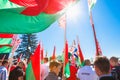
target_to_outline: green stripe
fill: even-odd
[[[4,11],[6,10],[0,10],[0,32],[3,33],[33,33],[45,30],[47,28],[57,19],[61,16],[60,12],[59,14],[53,14],[53,15],[42,13],[40,15],[36,16],[27,16],[15,13]]]
[[[9,44],[11,44],[12,40],[12,38],[0,38],[0,45]]]
[[[10,53],[12,48],[7,46],[2,46],[4,47],[0,47],[0,53]]]
[[[0,0],[0,9],[8,9],[13,8],[17,8],[20,7],[18,8],[22,7],[18,5],[13,3],[8,0]]]
[[[32,63],[30,62],[27,67],[26,72],[26,80],[35,80],[35,78],[32,67]]]
[[[23,7],[21,7],[17,8],[19,7],[14,8],[16,7],[12,8],[13,7],[9,8],[9,5],[8,7],[9,9],[0,9],[0,32],[3,33],[11,33],[20,34],[31,33],[40,32],[46,29],[55,21],[63,14],[67,11],[65,10],[68,10],[68,8],[67,8],[64,10],[56,14],[50,14],[42,13],[36,16],[28,16],[20,14],[19,15],[19,11],[20,13],[22,9],[23,11]],[[0,7],[1,8],[2,8],[6,5],[0,5],[0,6],[4,6],[2,7]],[[4,0],[2,1],[0,0],[2,3]],[[78,1],[80,0],[76,0],[76,2]],[[18,10],[18,13],[16,13],[17,12]],[[7,1],[9,0],[5,0]],[[72,4],[71,6],[73,6]]]
[[[68,78],[70,77],[70,66],[69,61],[65,66],[64,71],[65,77]]]

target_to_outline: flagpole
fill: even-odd
[[[96,36],[96,32],[94,26],[93,18],[92,18],[92,11],[90,11],[90,23],[91,23],[92,29],[93,30],[93,34],[94,34],[95,45],[96,45],[96,56],[98,56],[101,55],[102,53],[101,54],[98,54],[99,53],[99,50],[98,49],[101,49],[98,47],[99,45],[98,45],[98,41]],[[98,55],[97,54],[98,54]]]
[[[65,63],[65,51],[66,53],[65,49],[66,41],[66,37],[67,29],[66,31],[67,27],[67,22],[65,22],[64,33],[64,55],[63,68],[63,80],[65,79],[64,75]],[[66,19],[67,15],[66,17],[66,13],[63,15],[65,15],[65,19]],[[65,21],[66,21],[67,20],[65,20]]]

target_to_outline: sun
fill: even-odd
[[[80,6],[77,4],[75,5],[68,10],[67,13],[67,18],[75,21],[76,20],[79,15],[80,17],[81,11],[80,13],[81,9],[80,11]]]

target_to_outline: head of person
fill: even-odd
[[[112,57],[111,56],[110,61],[111,66],[118,66],[118,58],[116,57]]]
[[[94,63],[94,67],[97,75],[99,76],[109,74],[110,72],[110,64],[109,60],[105,57],[97,57],[97,58]]]
[[[86,66],[91,66],[91,63],[89,59],[88,59],[84,60],[85,67]]]
[[[44,59],[44,63],[47,63],[48,62],[48,58],[46,56]]]
[[[8,61],[5,60],[2,62],[2,66],[7,67],[8,67]]]
[[[25,66],[24,62],[22,61],[18,63],[18,66],[22,68]]]
[[[17,80],[23,80],[23,72],[18,70],[16,74],[17,78]]]
[[[50,70],[50,72],[53,72],[57,74],[55,75],[58,75],[61,69],[61,64],[59,62],[55,61],[51,61],[49,66]]]

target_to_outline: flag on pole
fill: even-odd
[[[12,45],[11,45],[13,34],[0,34],[0,53],[10,53],[12,48]]]
[[[62,15],[58,20],[59,26],[64,29],[65,29],[66,25],[66,14]]]
[[[96,4],[97,0],[88,0],[88,4],[89,12],[91,11],[95,4]]]
[[[65,62],[64,70],[64,74],[66,78],[69,78],[70,76],[70,66],[69,61],[68,48],[68,42],[66,40],[65,44],[65,48],[64,57],[64,64]]]
[[[72,6],[80,0],[0,0],[0,33],[11,33],[20,34],[31,33],[40,32],[48,28],[51,24],[62,16],[70,6]]]
[[[56,58],[56,54],[55,56],[56,52],[56,47],[54,45],[53,55],[52,56],[52,60],[55,60]]]
[[[78,53],[79,57],[78,58],[80,62],[80,65],[78,66],[84,66],[84,57],[82,51],[80,47],[80,43],[78,43]]]
[[[97,39],[95,30],[94,25],[93,19],[92,16],[92,11],[91,11],[97,0],[88,0],[88,4],[90,17],[90,21],[92,28],[94,36],[95,43],[96,47],[96,56],[101,56],[102,54],[102,53],[99,43]]]
[[[39,44],[36,49],[33,55],[31,55],[31,61],[30,61],[26,70],[26,80],[41,80],[40,77],[40,44]]]

